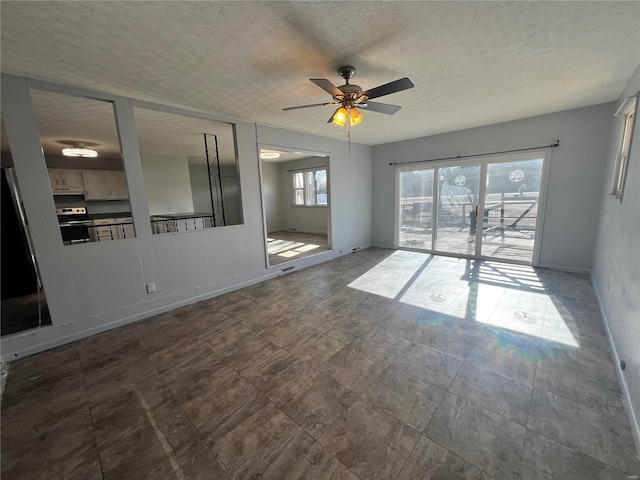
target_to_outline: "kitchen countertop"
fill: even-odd
[[[110,218],[127,218],[132,216],[130,212],[115,212],[113,213],[89,213],[88,216],[93,220],[103,219]]]
[[[181,213],[175,213],[155,214],[151,215],[152,218],[159,219],[166,219],[185,218],[189,218],[210,217],[214,215],[209,212],[183,212]]]

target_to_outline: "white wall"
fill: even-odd
[[[603,183],[603,192],[600,198],[601,204],[600,220],[597,231],[597,240],[594,259],[593,280],[616,356],[616,365],[621,360],[626,361],[626,370],[618,371],[626,398],[637,447],[640,453],[640,434],[638,422],[640,418],[640,122],[636,119],[623,198],[622,202],[609,194],[612,178],[615,159],[619,151],[622,126],[622,117],[617,117],[612,130],[609,153],[606,158],[607,170]],[[640,90],[640,65],[617,102],[618,107],[626,97],[638,94]]]
[[[281,207],[281,180],[279,164],[275,163],[262,161],[262,193],[265,212],[265,216],[267,228],[267,232],[272,232],[281,230],[285,228]]]
[[[189,172],[190,183],[194,212],[212,212],[211,197],[211,193],[208,175],[207,165],[200,162],[189,160],[188,168]]]
[[[553,150],[548,188],[546,212],[539,265],[587,272],[592,266],[596,228],[605,164],[611,120],[615,105],[610,103],[493,125],[373,147],[373,244],[393,247],[394,223],[394,168],[389,163],[468,155],[548,145],[560,138],[560,147]]]
[[[144,105],[132,99],[7,75],[2,75],[3,117],[31,230],[52,320],[52,326],[3,337],[1,343],[3,359],[12,359],[49,348],[281,274],[280,267],[267,268],[259,175],[257,133],[261,143],[288,146],[325,152],[331,155],[331,197],[336,213],[331,217],[334,234],[334,250],[289,263],[297,269],[349,253],[353,247],[367,247],[371,242],[371,147],[353,144],[350,159],[346,142],[334,140],[235,121],[244,219],[244,224],[175,234],[153,235],[149,222],[150,207],[146,192],[133,111],[134,105]],[[33,84],[65,93],[105,99],[114,102],[136,233],[136,237],[119,241],[68,246],[62,244],[45,162],[40,146],[37,127],[30,103],[30,88]],[[173,107],[154,105],[157,109],[184,115],[190,112]],[[157,291],[148,295],[144,289],[147,282],[155,282]],[[219,121],[231,121],[224,118],[192,112]]]
[[[144,175],[144,185],[147,196],[150,214],[179,213],[186,213],[194,211],[193,199],[191,189],[188,158],[170,155],[142,154],[141,156]]]

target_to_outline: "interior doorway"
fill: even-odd
[[[1,172],[1,188],[2,200],[0,204],[2,209],[1,222],[1,264],[2,268],[0,326],[0,332],[2,336],[13,334],[51,324],[51,319],[39,273],[35,255],[29,231],[29,227],[23,207],[16,176],[13,168],[2,167]]]
[[[543,179],[545,172],[545,156],[541,152],[524,156],[481,159],[482,160],[429,162],[421,165],[399,167],[397,171],[398,215],[396,234],[396,247],[412,249],[467,258],[478,258],[536,265],[542,221]]]
[[[268,267],[270,267],[318,254],[330,250],[330,227],[329,157],[324,154],[280,147],[276,148],[260,147],[260,165],[262,198]]]

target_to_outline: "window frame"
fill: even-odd
[[[610,193],[622,202],[628,166],[629,157],[636,121],[638,94],[626,98],[615,113],[615,117],[623,117],[619,123],[620,129],[616,149],[616,154]]]
[[[297,169],[291,172],[292,174],[293,200],[293,207],[328,207],[328,194],[326,203],[317,203],[318,188],[317,187],[317,179],[316,174],[323,171],[326,179],[327,173],[327,167],[324,166],[301,169]],[[301,192],[302,199],[304,203],[298,203],[298,192]],[[297,178],[302,178],[302,187],[298,186],[299,184],[295,182]],[[313,185],[311,188],[309,181],[310,177],[313,181]]]

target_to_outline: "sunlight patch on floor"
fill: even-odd
[[[420,253],[404,251],[395,251],[395,252],[364,274],[359,277],[347,286],[351,288],[393,299],[402,291],[416,273],[431,256]]]
[[[466,319],[499,328],[506,331],[551,341],[574,347],[579,347],[578,341],[550,299],[545,286],[532,267],[491,262],[456,260],[417,252],[396,251],[347,286],[369,293],[396,300],[402,303],[456,319]]]

